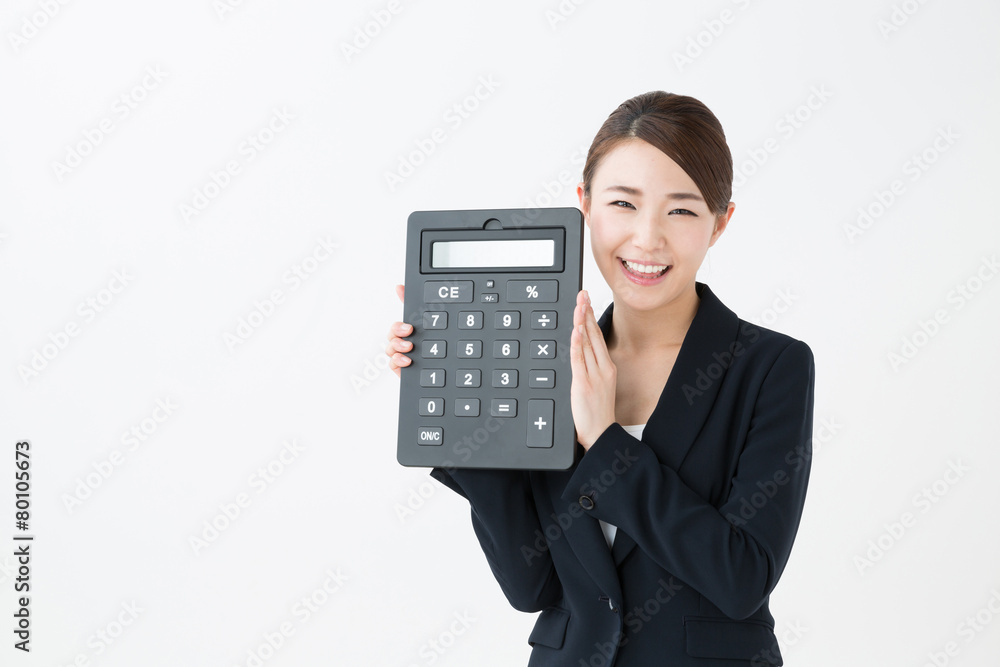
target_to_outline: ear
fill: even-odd
[[[733,202],[729,202],[727,209],[725,213],[716,217],[715,227],[709,243],[709,247],[713,246],[718,239],[726,229],[735,209],[735,205]]]
[[[583,182],[580,182],[577,187],[578,198],[580,203],[579,208],[583,214],[585,223],[589,229],[590,208],[591,202],[590,197],[584,194],[584,186]]]

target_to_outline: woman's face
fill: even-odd
[[[668,305],[680,297],[693,295],[696,274],[707,252],[724,230],[733,210],[732,202],[725,216],[717,216],[711,212],[694,182],[680,166],[665,154],[645,141],[633,138],[620,144],[606,155],[593,176],[590,197],[584,197],[582,184],[578,186],[581,208],[590,231],[592,250],[599,269],[613,292],[615,301],[639,310],[649,310]]]

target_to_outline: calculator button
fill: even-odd
[[[475,417],[479,416],[480,406],[480,399],[470,398],[458,399],[455,402],[454,416],[462,416]]]
[[[441,311],[428,311],[423,313],[423,329],[443,329],[447,328],[448,313]]]
[[[495,314],[495,319],[494,328],[499,329],[519,329],[520,325],[520,311],[497,311]]]
[[[441,387],[445,385],[445,369],[421,369],[420,374],[420,387]]]
[[[450,281],[425,281],[424,286],[424,303],[471,303],[473,299],[473,281],[454,280]]]
[[[500,296],[496,293],[482,293],[481,296],[481,303],[498,303],[498,298]]]
[[[447,342],[444,340],[426,340],[422,343],[421,356],[424,358],[438,358],[446,356]]]
[[[516,388],[518,385],[518,371],[514,369],[501,369],[492,371],[492,387],[499,388]]]
[[[460,358],[482,358],[482,340],[460,340],[458,343],[458,351],[457,356]]]
[[[527,438],[526,443],[528,447],[551,447],[553,443],[553,421],[554,401],[550,399],[529,399],[527,407]]]
[[[440,427],[418,427],[417,444],[420,445],[443,445],[443,429]]]
[[[529,370],[528,375],[528,386],[532,388],[553,388],[555,384],[555,371],[550,369],[545,370]]]
[[[498,417],[515,417],[517,413],[517,403],[516,399],[491,399],[491,416]]]
[[[519,355],[519,341],[515,340],[500,340],[494,342],[493,353],[493,358],[517,358]]]
[[[481,386],[481,369],[460,369],[456,371],[456,386],[463,387],[473,387],[477,388]]]
[[[556,354],[556,341],[552,340],[535,340],[530,342],[531,354],[531,358],[536,359],[548,359],[555,358]]]
[[[442,416],[444,413],[444,398],[419,398],[418,413],[421,416]]]
[[[555,329],[557,321],[557,311],[532,311],[531,316],[531,329]]]
[[[507,301],[511,303],[544,302],[556,302],[558,295],[558,280],[507,280]]]
[[[461,311],[459,314],[459,320],[458,329],[483,329],[483,311]]]

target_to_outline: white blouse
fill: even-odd
[[[617,527],[602,520],[599,520],[600,525],[610,549],[613,545],[614,539],[617,531]],[[622,425],[625,431],[637,439],[641,439],[642,433],[646,425],[642,424],[640,425]]]

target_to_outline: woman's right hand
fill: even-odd
[[[413,326],[407,323],[398,321],[393,323],[387,336],[389,343],[384,350],[389,358],[389,367],[396,375],[400,377],[400,367],[407,366],[411,363],[411,358],[401,353],[412,351],[413,343],[404,338],[413,334]],[[399,283],[396,287],[396,292],[400,302],[404,301],[405,286]]]

